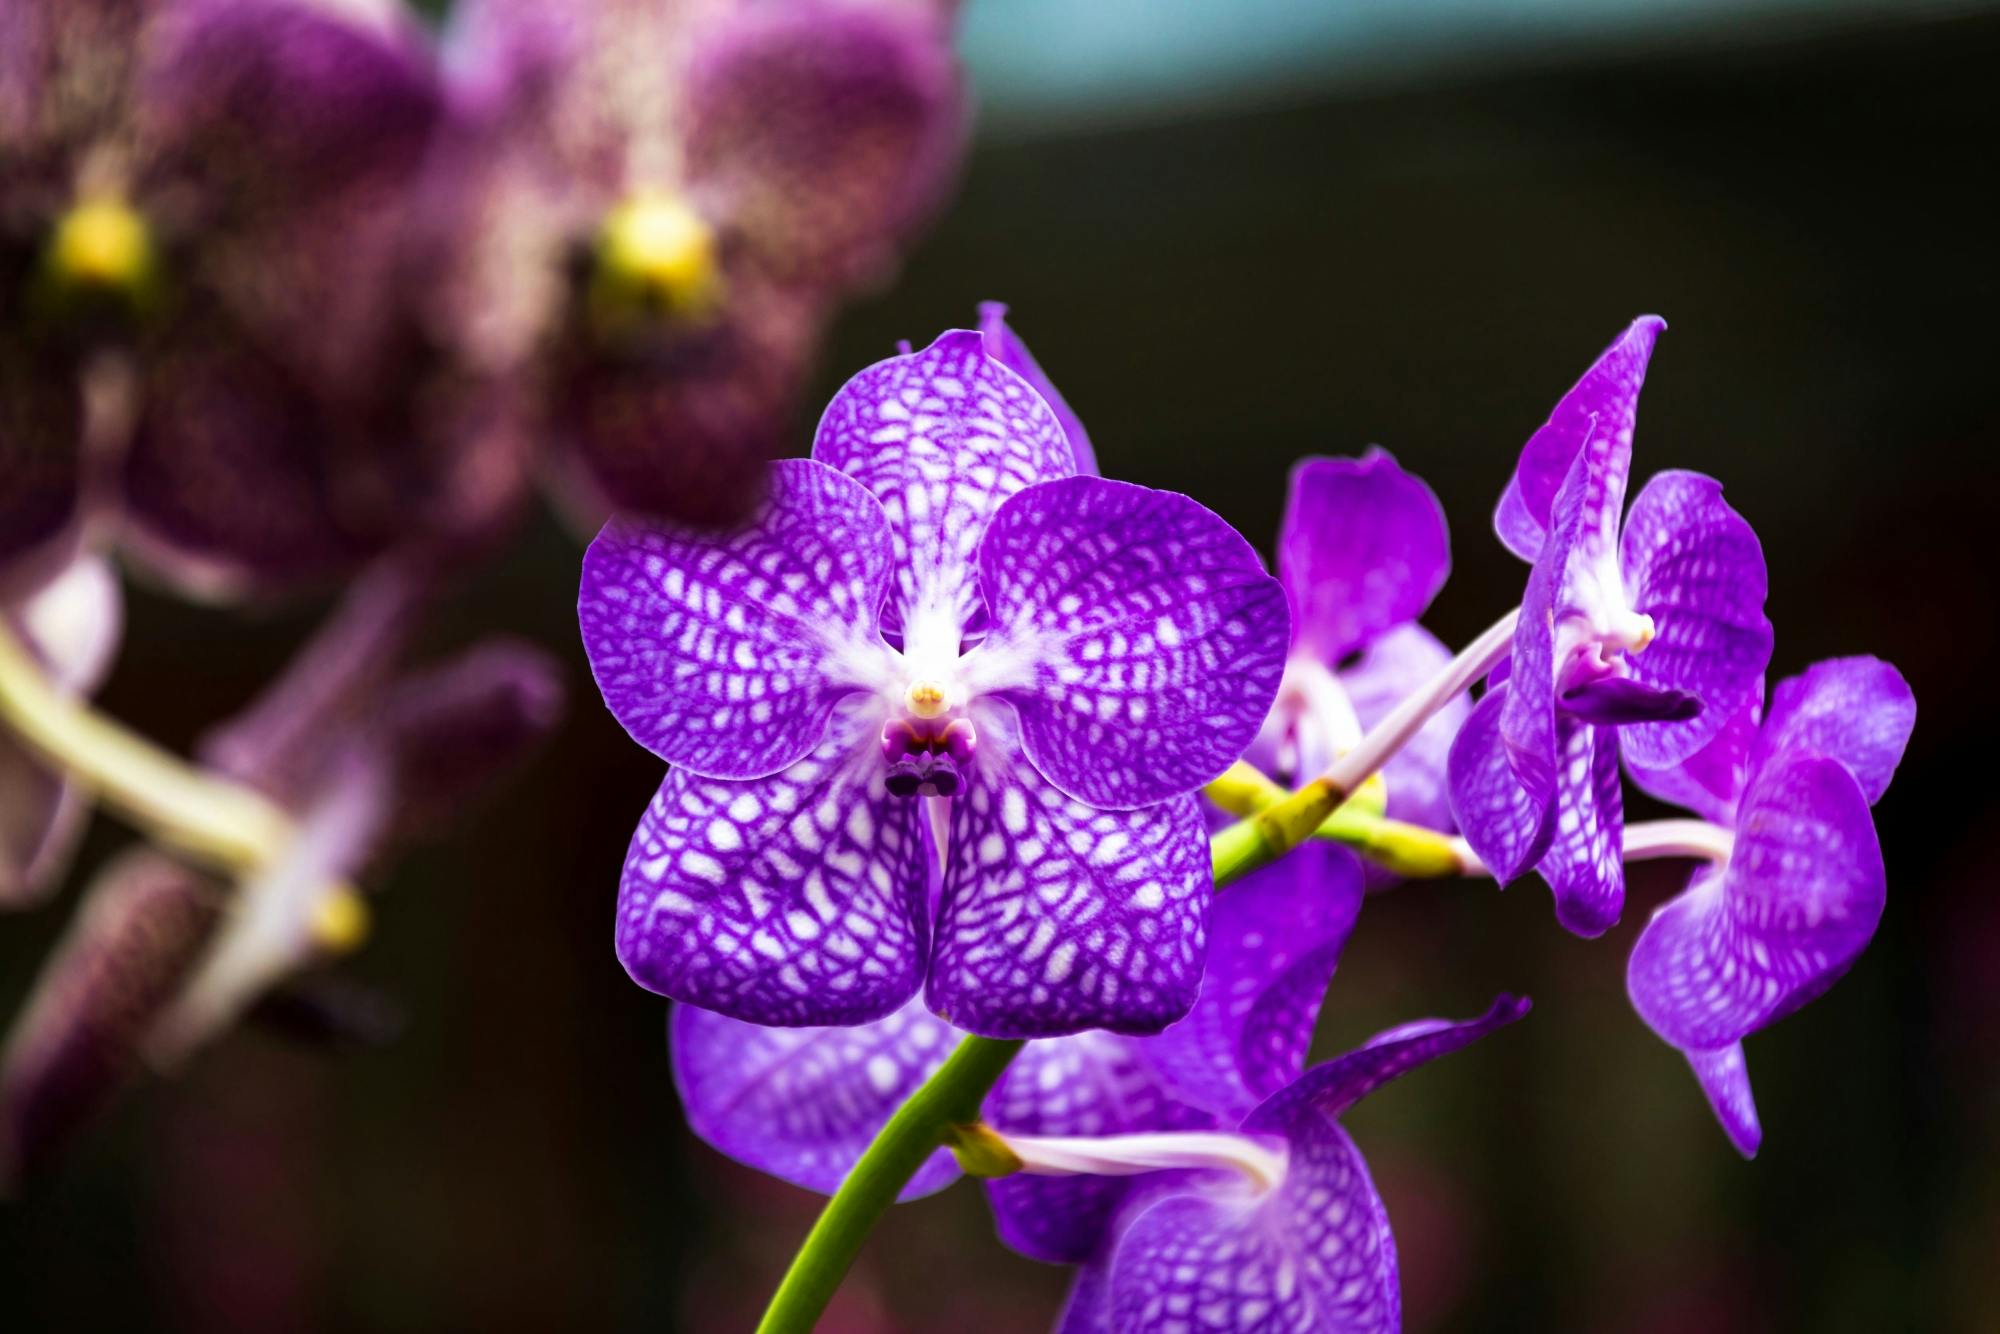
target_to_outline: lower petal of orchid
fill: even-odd
[[[1773,764],[1756,774],[1740,805],[1734,851],[1724,869],[1698,873],[1685,892],[1658,911],[1637,940],[1628,965],[1628,991],[1641,1017],[1664,1039],[1685,1051],[1726,1047],[1823,993],[1847,969],[1872,937],[1886,901],[1885,871],[1866,798],[1849,771],[1835,760],[1805,755]]]
[[[1209,1129],[1219,1123],[1211,1114],[1175,1100],[1142,1056],[1146,1043],[1102,1033],[1084,1033],[1028,1045],[1009,1067],[984,1104],[984,1116],[997,1129],[1009,1134],[1098,1137],[1142,1132]],[[1018,1253],[1050,1263],[1079,1263],[1098,1250],[1119,1206],[1127,1199],[1132,1183],[1123,1177],[1013,1175],[990,1180],[985,1184],[1001,1240]]]
[[[1871,805],[1882,797],[1901,759],[1915,721],[1916,705],[1908,683],[1893,666],[1877,658],[1862,656],[1817,662],[1800,676],[1781,681],[1774,691],[1759,755],[1768,757],[1790,753],[1817,753],[1840,762],[1854,774]]]
[[[771,495],[752,523],[720,533],[623,517],[608,523],[586,551],[578,607],[584,645],[605,703],[636,741],[675,765],[715,779],[752,779],[781,770],[816,748],[842,695],[895,687],[895,656],[876,632],[877,615],[889,581],[889,532],[880,504],[847,476],[808,460],[788,460],[774,466]]]
[[[1386,814],[1392,818],[1447,832],[1456,828],[1451,812],[1447,769],[1452,743],[1473,708],[1470,696],[1462,694],[1447,702],[1382,769],[1388,792]],[[1452,659],[1452,651],[1425,628],[1413,623],[1397,626],[1365,645],[1355,662],[1338,673],[1362,728],[1373,728],[1420,684],[1433,679]]]
[[[1191,796],[1132,811],[1100,810],[1066,796],[1025,764],[975,763],[966,792],[953,800],[944,887],[927,995],[934,1010],[961,1028],[992,1037],[1050,1037],[1097,1028],[1132,1034],[1154,1034],[1187,1013],[1197,995],[1206,949],[1206,921],[1213,877],[1199,803]]]
[[[1563,776],[1557,786],[1553,839],[1537,868],[1554,893],[1558,921],[1572,933],[1588,938],[1600,935],[1619,919],[1624,895],[1622,848],[1623,817],[1617,742],[1606,727],[1566,717],[1559,722]]]
[[[1633,680],[1666,691],[1679,691],[1701,700],[1702,712],[1686,719],[1639,723],[1621,732],[1621,744],[1633,765],[1660,769],[1685,759],[1707,743],[1734,713],[1757,696],[1772,651],[1773,631],[1764,611],[1769,580],[1760,543],[1750,525],[1722,499],[1721,484],[1700,474],[1672,470],[1653,477],[1633,502],[1622,540],[1622,567],[1635,612],[1651,617],[1657,633],[1648,645],[1626,656]]]
[[[1451,813],[1476,855],[1503,885],[1524,873],[1542,859],[1554,836],[1556,804],[1552,794],[1539,800],[1517,778],[1500,731],[1500,722],[1513,682],[1492,686],[1473,708],[1450,748],[1448,773]]]
[[[87,807],[79,790],[65,777],[49,770],[40,758],[24,750],[9,734],[0,733],[0,910],[24,908],[40,904],[67,863],[80,836]]]
[[[1732,1143],[1746,1159],[1754,1158],[1761,1144],[1762,1132],[1741,1044],[1734,1043],[1718,1049],[1689,1051],[1684,1053],[1720,1124]]]
[[[1664,768],[1644,768],[1628,762],[1628,772],[1639,789],[1660,800],[1691,809],[1713,822],[1733,827],[1737,800],[1747,780],[1753,752],[1758,743],[1762,687],[1701,749],[1676,765]]]
[[[882,1018],[901,1008],[921,984],[928,944],[925,859],[916,804],[883,793],[874,738],[838,719],[827,740],[807,758],[768,778],[738,782],[700,778],[680,769],[670,772],[643,817],[631,843],[620,889],[616,940],[618,957],[638,984],[669,997],[754,1023],[787,1026],[854,1024]]]
[[[1220,894],[1211,910],[1209,956],[1197,1001],[1187,1016],[1136,1048],[1179,1100],[1208,1109],[1232,1124],[1302,1072],[1323,997],[1359,911],[1363,893],[1362,870],[1352,853],[1335,845],[1311,841]]]
[[[754,1024],[687,1005],[675,1006],[669,1026],[674,1079],[691,1129],[707,1143],[733,1159],[807,1189],[833,1194],[893,1112],[945,1062],[960,1035],[915,1000],[883,1019],[852,1027],[779,1028]],[[914,1199],[949,1185],[960,1173],[949,1150],[939,1149],[919,1168],[897,1198]]]
[[[1253,548],[1218,516],[1184,496],[1095,477],[1072,477],[1029,488],[1005,502],[987,529],[979,553],[981,584],[994,630],[963,662],[971,690],[1002,693],[1020,713],[1022,746],[1034,766],[1062,791],[1095,806],[1120,809],[1149,805],[1196,789],[1242,755],[1266,717],[1283,673],[1287,613],[1282,588],[1264,572]]]
[[[60,559],[65,536],[74,532],[81,504],[85,414],[81,371],[73,362],[35,341],[19,337],[10,328],[0,333],[0,570],[35,575],[48,558]],[[0,589],[15,581],[0,579]],[[19,317],[9,310],[9,324]]]

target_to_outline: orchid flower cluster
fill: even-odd
[[[950,185],[965,138],[966,106],[945,0],[463,1],[435,34],[395,0],[0,0],[0,878],[0,907],[43,903],[63,874],[92,794],[152,841],[99,874],[8,1040],[0,1082],[0,1183],[29,1169],[130,1074],[171,1064],[271,991],[355,945],[366,919],[357,879],[496,776],[557,718],[561,669],[538,650],[492,640],[438,666],[411,663],[411,639],[431,606],[510,531],[540,483],[588,532],[610,511],[711,523],[738,521],[757,502],[821,330],[844,297],[880,280]],[[211,733],[190,766],[89,708],[119,641],[121,590],[113,555],[173,591],[209,602],[346,590],[329,621],[262,697]]]
[[[1829,988],[1868,943],[1884,908],[1886,876],[1869,809],[1887,787],[1915,719],[1912,693],[1892,666],[1870,657],[1823,662],[1765,692],[1773,641],[1759,540],[1709,477],[1665,471],[1625,506],[1640,388],[1662,321],[1638,319],[1591,367],[1523,448],[1493,521],[1499,540],[1530,565],[1520,605],[1456,656],[1418,623],[1450,568],[1446,520],[1431,490],[1382,452],[1297,466],[1272,578],[1247,542],[1194,500],[1101,477],[1081,425],[993,305],[979,323],[861,371],[827,406],[808,458],[776,463],[762,508],[726,532],[625,516],[606,525],[584,556],[581,635],[606,705],[633,737],[671,766],[630,843],[617,903],[616,954],[637,983],[672,999],[672,1069],[695,1133],[737,1160],[833,1198],[770,1306],[764,1330],[808,1329],[881,1209],[971,1174],[984,1179],[1001,1240],[1026,1256],[1078,1267],[1062,1331],[1399,1329],[1396,1251],[1385,1209],[1340,1113],[1384,1083],[1523,1018],[1529,1002],[1505,995],[1472,1021],[1414,1020],[1318,1066],[1306,1059],[1327,988],[1370,886],[1434,875],[1541,876],[1564,928],[1595,937],[1620,918],[1626,859],[1688,858],[1693,877],[1640,931],[1627,974],[1638,1017],[1685,1055],[1730,1139],[1748,1157],[1761,1141],[1742,1040]],[[1626,824],[1624,777],[1694,817]]]

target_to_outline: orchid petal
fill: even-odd
[[[974,331],[950,331],[922,351],[886,359],[850,378],[827,407],[815,435],[812,457],[855,478],[881,501],[893,535],[895,581],[885,613],[887,624],[906,633],[950,635],[945,652],[958,652],[957,635],[977,623],[983,610],[975,558],[988,523],[1004,500],[1035,483],[1071,476],[1076,467],[1060,421],[1034,388],[986,354],[984,340]]]
[[[1381,770],[1388,789],[1386,814],[1392,818],[1448,832],[1456,828],[1451,815],[1447,769],[1452,743],[1472,710],[1471,695],[1462,693],[1448,700]],[[1426,629],[1413,623],[1393,628],[1364,646],[1356,660],[1337,674],[1362,729],[1373,728],[1418,686],[1432,679],[1452,660],[1452,651]]]
[[[1639,789],[1660,800],[1692,810],[1715,823],[1733,825],[1737,799],[1747,781],[1753,749],[1758,743],[1762,687],[1732,715],[1704,747],[1680,763],[1666,768],[1644,768],[1628,763],[1628,772]]]
[[[874,737],[852,718],[839,718],[815,752],[774,776],[739,782],[706,779],[677,768],[667,776],[634,835],[619,892],[617,955],[640,986],[753,1023],[796,1026],[863,1023],[889,1015],[908,1001],[921,983],[928,946],[925,854],[916,804],[885,795]]]
[[[1450,569],[1449,536],[1443,509],[1428,485],[1399,467],[1392,456],[1377,447],[1361,459],[1309,458],[1293,466],[1278,546],[1278,571],[1294,615],[1294,643],[1331,665],[1391,628],[1421,616],[1445,581]]]
[[[962,668],[976,693],[1000,692],[1020,715],[1022,744],[1030,763],[1064,792],[1095,807],[1140,808],[1194,790],[1226,769],[1258,733],[1283,675],[1285,599],[1248,544],[1220,518],[1184,496],[1094,477],[1075,477],[1036,486],[1010,499],[993,518],[979,550],[979,566],[993,631]]]
[[[1715,1050],[1697,1050],[1684,1053],[1719,1122],[1732,1143],[1745,1159],[1754,1158],[1761,1144],[1762,1131],[1740,1041]]]
[[[1553,839],[1537,868],[1554,893],[1558,922],[1573,933],[1586,938],[1595,938],[1617,922],[1623,906],[1622,805],[1617,743],[1605,727],[1565,717],[1559,725],[1563,776],[1556,789]]]
[[[20,313],[0,303],[0,409],[0,567],[16,577],[8,582],[31,582],[38,570],[29,570],[24,578],[9,566],[40,566],[47,560],[61,560],[65,537],[73,535],[81,508],[83,397],[80,369],[39,340],[21,336],[10,326],[20,322]]]
[[[1618,726],[1655,722],[1680,722],[1698,717],[1704,708],[1698,698],[1684,691],[1655,687],[1627,677],[1606,677],[1573,686],[1560,692],[1558,698],[1565,713],[1591,723]]]
[[[1025,344],[1006,321],[1008,307],[1000,302],[987,301],[979,305],[979,323],[987,354],[1021,377],[1043,397],[1060,423],[1069,442],[1077,475],[1097,476],[1101,471],[1083,424],[1034,358]]]
[[[1496,532],[1507,547],[1524,560],[1534,561],[1540,552],[1558,492],[1579,453],[1593,439],[1621,454],[1627,462],[1618,469],[1615,491],[1621,504],[1639,396],[1656,337],[1666,326],[1658,316],[1642,316],[1622,332],[1556,406],[1546,424],[1537,430],[1525,445],[1495,517]]]
[[[1539,801],[1517,778],[1499,728],[1513,681],[1490,687],[1471,712],[1451,746],[1448,773],[1452,816],[1473,850],[1503,886],[1542,860],[1555,834],[1554,795]]]
[[[687,1005],[675,1005],[670,1023],[670,1047],[675,1082],[691,1129],[707,1143],[737,1161],[807,1189],[833,1194],[893,1112],[946,1061],[959,1036],[915,999],[891,1015],[868,1024],[849,1027],[778,1028],[754,1024]],[[897,1197],[905,1201],[930,1194],[954,1181],[960,1173],[950,1151],[939,1148],[918,1169]]]
[[[1901,759],[1915,721],[1916,705],[1908,683],[1893,666],[1877,658],[1863,656],[1829,660],[1813,664],[1803,675],[1780,682],[1774,691],[1756,762],[1763,765],[1783,756],[1802,753],[1819,754],[1841,762],[1855,777],[1871,806],[1883,796]]]
[[[1208,846],[1197,801],[1192,796],[1133,811],[1100,810],[1066,796],[1025,765],[987,764],[982,753],[965,791],[953,801],[945,882],[928,989],[931,1008],[961,1028],[991,1037],[1049,1037],[1096,1028],[1135,1034],[1153,1034],[1186,1014],[1197,995],[1206,948],[1205,924],[1212,883]]]
[[[1772,649],[1773,632],[1764,610],[1768,582],[1761,547],[1749,524],[1722,500],[1720,484],[1700,474],[1676,471],[1653,476],[1634,501],[1624,532],[1622,565],[1635,612],[1653,617],[1657,635],[1647,647],[1626,657],[1633,680],[1656,689],[1681,691],[1702,701],[1702,711],[1686,720],[1637,723],[1621,730],[1620,744],[1635,767],[1662,768],[1685,759],[1706,744],[1744,704],[1757,698]]]
[[[1865,795],[1849,771],[1834,759],[1796,754],[1765,765],[1753,778],[1740,803],[1734,851],[1723,870],[1698,872],[1686,891],[1659,910],[1641,933],[1628,964],[1628,991],[1639,1014],[1664,1040],[1687,1051],[1724,1047],[1809,1002],[1834,983],[1871,939],[1885,904],[1885,870]]]
[[[889,582],[890,537],[879,503],[852,480],[818,463],[793,459],[774,466],[773,492],[758,518],[748,527],[718,533],[614,519],[585,553],[578,613],[592,669],[608,707],[635,740],[673,764],[711,778],[748,779],[778,772],[818,747],[838,700],[857,689],[884,687],[894,674],[894,656],[876,633],[876,615]]]

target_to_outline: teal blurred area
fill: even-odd
[[[1089,428],[1107,473],[1196,495],[1269,550],[1293,459],[1383,444],[1437,489],[1452,523],[1456,572],[1429,619],[1448,641],[1468,638],[1517,597],[1523,572],[1486,526],[1519,444],[1607,340],[1640,311],[1668,317],[1641,411],[1635,468],[1714,472],[1767,546],[1779,676],[1836,653],[1878,652],[1909,675],[1921,709],[1909,757],[1877,814],[1892,884],[1876,944],[1828,996],[1747,1044],[1768,1138],[1754,1164],[1728,1149],[1679,1058],[1638,1023],[1623,998],[1624,956],[1647,913],[1680,885],[1672,866],[1642,868],[1621,926],[1594,943],[1560,933],[1539,883],[1415,885],[1371,898],[1327,1002],[1322,1052],[1419,1014],[1472,1015],[1503,989],[1536,998],[1529,1021],[1376,1096],[1348,1119],[1396,1223],[1411,1334],[1866,1334],[2000,1330],[2000,901],[1995,524],[2000,483],[1992,186],[2000,122],[2000,14],[1929,5],[1212,5],[974,0],[967,36],[989,118],[954,206],[895,283],[845,316],[824,356],[814,404],[857,368],[999,300]],[[545,642],[568,665],[572,719],[538,765],[443,842],[402,861],[378,902],[377,936],[353,967],[409,1016],[391,1046],[330,1056],[250,1029],[127,1102],[82,1140],[65,1171],[0,1207],[0,1330],[747,1330],[818,1202],[722,1160],[685,1131],[665,1063],[665,1004],[631,986],[611,954],[613,895],[628,836],[660,773],[598,707],[573,633],[577,543],[546,520],[428,630],[439,649],[500,629]],[[822,1328],[832,1334],[998,1334],[1049,1327],[1066,1277],[1001,1250],[974,1189],[962,1186],[891,1215]],[[176,747],[242,703],[275,671],[313,616],[229,617],[142,594],[105,708]],[[73,901],[0,923],[0,1012],[12,1013]],[[125,835],[100,819],[85,860],[114,854]],[[1117,51],[1135,16],[1159,42]]]

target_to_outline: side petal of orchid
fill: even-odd
[[[881,1019],[906,1003],[921,984],[928,947],[925,854],[916,803],[889,798],[881,787],[875,739],[864,729],[839,718],[816,752],[774,776],[741,782],[706,779],[677,768],[667,776],[634,834],[619,891],[617,954],[636,983],[661,994],[754,1023],[788,1026],[851,1024]]]
[[[39,339],[23,336],[21,313],[0,295],[0,570],[9,577],[0,581],[0,590],[19,591],[21,585],[32,584],[51,561],[59,562],[73,543],[82,502],[84,398],[80,368]]]
[[[1025,344],[1006,321],[1008,307],[1001,302],[987,301],[978,305],[979,325],[988,355],[1018,375],[1043,397],[1062,426],[1070,445],[1077,474],[1089,476],[1101,475],[1095,454],[1083,424],[1038,364]]]
[[[1839,761],[1854,775],[1871,805],[1880,800],[1900,762],[1915,722],[1916,705],[1909,685],[1895,667],[1879,659],[1865,656],[1819,661],[1800,676],[1781,681],[1775,689],[1758,754],[1760,763],[1785,754],[1814,753]]]
[[[853,1027],[779,1028],[753,1024],[687,1005],[675,1005],[670,1023],[670,1048],[675,1082],[691,1129],[704,1141],[731,1158],[796,1185],[830,1195],[837,1189],[892,1113],[944,1063],[959,1035],[916,1000],[881,1020]],[[929,1194],[953,1182],[960,1174],[950,1151],[940,1148],[919,1168],[897,1198],[907,1200]]]
[[[1752,697],[1731,716],[1705,746],[1677,765],[1664,768],[1644,768],[1628,763],[1628,772],[1639,789],[1662,801],[1693,810],[1714,823],[1733,825],[1737,800],[1747,782],[1754,748],[1758,745],[1762,690],[1760,685]]]
[[[1503,886],[1543,859],[1555,833],[1554,799],[1537,800],[1517,778],[1499,727],[1513,681],[1492,686],[1475,705],[1451,746],[1448,773],[1452,816],[1473,850]]]
[[[1048,1136],[1104,1136],[1144,1132],[1210,1129],[1218,1123],[1212,1114],[1175,1100],[1143,1056],[1145,1043],[1101,1033],[1083,1033],[1027,1045],[986,1099],[984,1115],[993,1126],[1008,1134]],[[1020,1254],[1051,1263],[1080,1263],[1098,1249],[1119,1206],[1129,1197],[1132,1178],[1094,1175],[1044,1176],[1022,1173],[989,1180],[985,1185],[1001,1241]]]
[[[1635,612],[1652,617],[1657,633],[1648,646],[1627,656],[1632,681],[1660,690],[1682,692],[1701,701],[1701,711],[1683,720],[1636,723],[1621,729],[1620,742],[1628,759],[1637,767],[1662,768],[1685,759],[1705,745],[1737,711],[1757,698],[1773,646],[1773,631],[1764,611],[1768,581],[1761,545],[1747,522],[1723,501],[1721,484],[1698,473],[1675,471],[1653,476],[1634,501],[1624,529],[1622,565]]]
[[[1558,922],[1574,934],[1593,939],[1616,923],[1623,907],[1622,798],[1616,738],[1600,725],[1567,718],[1561,721],[1563,780],[1557,785],[1553,840],[1537,868],[1553,891]]]
[[[1209,956],[1197,1001],[1188,1015],[1155,1037],[1135,1042],[1135,1048],[1179,1100],[1210,1110],[1232,1124],[1302,1072],[1323,997],[1359,911],[1363,893],[1362,870],[1353,854],[1335,845],[1313,841],[1219,894],[1211,911]]]
[[[1684,1054],[1725,1133],[1744,1158],[1754,1158],[1761,1144],[1762,1131],[1740,1041],[1718,1049],[1688,1051]]]
[[[975,556],[989,520],[1005,499],[1038,482],[1071,476],[1076,468],[1063,427],[1040,393],[985,353],[984,339],[974,331],[949,331],[922,351],[889,358],[853,376],[831,400],[814,435],[813,459],[851,475],[882,502],[894,537],[895,579],[884,620],[906,636],[951,638],[941,652],[956,655],[958,634],[977,623],[982,611]]]
[[[1153,1034],[1186,1014],[1197,995],[1206,948],[1206,917],[1213,880],[1199,802],[1190,796],[1134,811],[1103,811],[1067,797],[1023,764],[1008,768],[980,763],[965,791],[953,801],[945,881],[927,995],[934,1010],[961,1028],[991,1037],[1052,1037],[1097,1028],[1132,1034]]]
[[[1629,455],[1640,391],[1657,336],[1666,326],[1658,316],[1642,316],[1621,334],[1556,406],[1549,419],[1526,443],[1495,516],[1495,531],[1505,545],[1523,560],[1535,561],[1543,545],[1555,499],[1575,458],[1592,436],[1606,438]]]
[[[807,1],[782,7],[740,6],[701,35],[683,94],[687,180],[706,213],[725,220],[748,240],[760,262],[785,281],[838,287],[879,270],[897,242],[933,209],[951,176],[965,137],[965,106],[947,24],[920,9]]]
[[[1278,573],[1294,613],[1294,644],[1331,665],[1393,627],[1419,618],[1444,583],[1450,570],[1449,534],[1443,509],[1427,484],[1401,469],[1391,455],[1376,447],[1360,459],[1308,458],[1293,466],[1278,544]]]
[[[993,632],[962,664],[972,694],[999,693],[1016,707],[1027,760],[1063,792],[1095,806],[1118,810],[1146,806],[1194,790],[1226,769],[1256,736],[1283,677],[1286,609],[1283,595],[1245,540],[1216,515],[1184,496],[1100,478],[1077,477],[1041,484],[1008,500],[994,516],[979,550],[979,567]]]
[[[1848,770],[1834,759],[1796,755],[1765,767],[1753,779],[1741,802],[1734,851],[1722,871],[1698,873],[1686,891],[1659,910],[1640,935],[1628,964],[1628,992],[1641,1017],[1666,1041],[1684,1050],[1714,1049],[1734,1042],[1822,994],[1847,969],[1872,937],[1886,901],[1885,871],[1866,797]]]
[[[772,494],[758,518],[745,528],[719,533],[615,519],[594,540],[584,558],[579,609],[584,644],[605,703],[635,740],[671,763],[714,778],[749,779],[777,772],[817,747],[843,694],[892,685],[893,655],[876,632],[876,617],[889,582],[890,536],[880,505],[850,478],[809,460],[788,460],[775,466]]]
[[[1426,629],[1413,623],[1395,627],[1364,645],[1356,662],[1338,672],[1338,681],[1348,695],[1360,726],[1365,730],[1381,722],[1414,688],[1436,676],[1452,659],[1452,651]],[[1472,710],[1471,695],[1462,693],[1442,706],[1408,744],[1388,761],[1382,772],[1388,789],[1386,812],[1388,817],[1448,832],[1456,828],[1451,815],[1447,770],[1452,744]]]

